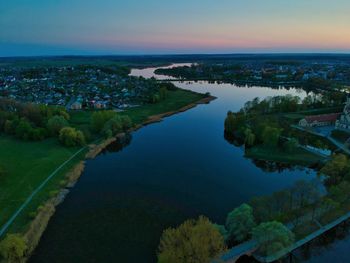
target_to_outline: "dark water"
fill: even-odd
[[[303,91],[256,87],[250,88],[239,88],[235,86],[224,84],[192,83],[176,83],[180,87],[201,92],[208,92],[219,98],[208,105],[202,105],[183,113],[166,118],[163,122],[150,125],[132,134],[128,141],[121,144],[116,143],[95,159],[87,161],[85,171],[75,188],[71,192],[63,204],[59,206],[31,260],[35,263],[48,262],[155,262],[155,255],[160,236],[164,228],[177,225],[187,218],[195,217],[202,214],[207,216],[214,222],[223,223],[227,213],[236,206],[256,195],[268,194],[291,185],[298,179],[307,179],[315,176],[314,171],[297,169],[284,169],[260,163],[255,163],[243,157],[243,150],[230,144],[223,137],[223,121],[228,110],[238,110],[246,101],[258,96],[265,97],[280,94],[292,94],[305,95]]]

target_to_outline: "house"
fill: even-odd
[[[107,106],[105,102],[101,101],[97,101],[94,103],[94,107],[97,109],[103,109],[107,108]]]
[[[345,105],[344,110],[340,117],[339,121],[338,119],[337,121],[335,127],[336,125],[336,129],[344,130],[350,132],[350,96],[347,100],[346,107]]]
[[[332,114],[315,115],[311,116],[307,116],[303,119],[299,121],[299,126],[304,127],[318,127],[323,126],[334,125],[341,114],[342,113],[330,113]]]
[[[70,108],[73,110],[81,110],[82,108],[82,103],[78,101],[77,101],[73,103],[72,103]]]

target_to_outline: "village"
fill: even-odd
[[[31,102],[37,104],[52,105],[56,105],[64,107],[68,110],[95,109],[123,109],[140,105],[149,102],[152,96],[158,89],[158,85],[156,81],[128,76],[129,70],[122,67],[90,66],[58,67],[20,68],[14,67],[0,69],[0,97],[8,98],[23,102]]]
[[[222,62],[215,61],[193,64],[191,67],[187,66],[169,69],[159,69],[156,73],[170,75],[177,78],[190,80],[204,80],[226,82],[233,82],[239,84],[253,84],[276,85],[301,86],[305,89],[312,90],[316,90],[328,88],[335,88],[337,84],[346,85],[350,84],[350,65],[349,61],[327,60],[320,61],[311,59],[304,58],[301,60],[296,59],[292,60],[288,59],[279,61],[256,59],[252,58],[249,60],[234,60]]]

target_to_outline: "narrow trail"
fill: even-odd
[[[47,184],[59,171],[78,155],[89,146],[85,146],[72,155],[71,157],[64,162],[58,167],[50,174],[48,176],[30,195],[25,201],[16,211],[10,218],[0,229],[0,238],[4,235],[15,220],[19,215],[28,205],[32,200]]]

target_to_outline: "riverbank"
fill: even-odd
[[[324,158],[321,158],[315,154],[311,153],[300,147],[292,149],[289,153],[284,150],[280,149],[273,149],[266,147],[262,145],[258,145],[246,150],[245,155],[248,158],[259,160],[269,161],[288,164],[292,165],[311,166],[323,161]]]
[[[8,233],[22,233],[28,245],[27,260],[39,242],[41,236],[45,230],[48,223],[55,211],[55,206],[63,201],[65,196],[78,180],[84,169],[84,160],[94,158],[110,144],[119,138],[123,138],[124,134],[120,134],[113,138],[107,139],[95,144],[90,145],[76,158],[59,172],[48,184],[48,186],[38,193],[28,206],[21,212],[8,229]],[[178,89],[169,93],[169,97],[165,100],[157,104],[147,105],[138,108],[134,108],[121,113],[130,116],[135,125],[131,132],[151,123],[158,122],[164,118],[172,115],[192,108],[199,104],[208,103],[215,98],[213,97],[185,90]],[[41,144],[47,143],[45,142],[37,142],[38,145],[27,147],[28,151],[23,152],[19,155],[15,154],[12,161],[20,155],[23,159],[27,155],[35,159],[36,155],[32,155],[30,149],[42,150]],[[25,185],[36,185],[44,179],[40,176],[33,182],[30,181],[31,176],[26,176],[28,180]],[[27,167],[21,167],[18,171],[18,177],[24,171],[30,170],[30,161]],[[45,166],[45,159],[40,159],[39,163],[34,167],[39,168]],[[11,211],[16,211],[18,204],[9,209],[7,218],[11,216]],[[11,138],[5,138],[8,142],[21,144],[22,143]],[[2,194],[2,197],[6,195],[6,200],[2,198],[5,202],[1,202],[4,206],[7,200],[12,200],[11,196]],[[55,148],[60,145],[52,142],[51,150],[55,153]],[[47,162],[47,169],[54,169],[53,163]],[[10,193],[22,192],[18,184],[15,190]],[[35,174],[44,174],[36,169]],[[25,196],[23,195],[18,201],[22,201]],[[46,156],[46,160],[50,159],[50,154]],[[92,112],[83,117],[90,117]],[[15,184],[12,179],[12,185],[17,185]],[[73,152],[74,149],[67,149]],[[6,148],[13,148],[9,146]]]

